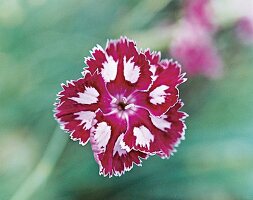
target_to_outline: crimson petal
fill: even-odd
[[[136,90],[147,90],[151,83],[151,78],[152,74],[149,69],[150,67],[149,63],[144,54],[138,52],[135,42],[125,37],[122,37],[118,40],[112,40],[108,41],[105,52],[100,46],[95,47],[91,53],[92,57],[86,58],[85,63],[87,64],[89,72],[93,73],[97,70],[101,74],[107,84],[108,90],[113,96],[118,95],[128,96]]]
[[[108,89],[112,95],[120,94],[124,96],[128,96],[129,95],[136,90],[147,90],[151,83],[151,77],[152,73],[149,70],[150,66],[144,54],[138,52],[135,42],[124,37],[122,37],[118,40],[112,40],[107,43],[106,52],[111,56],[118,62],[117,75],[114,81],[108,83]]]
[[[125,133],[122,144],[122,147],[127,149],[129,151],[133,149],[152,154],[158,154],[162,157],[168,157],[172,153],[175,146],[180,140],[184,138],[184,129],[185,131],[184,118],[188,115],[183,112],[179,111],[183,104],[179,102],[162,116],[158,117],[154,116],[144,109],[137,109],[135,115],[130,115],[128,122],[129,123],[127,132]]]
[[[100,109],[105,113],[110,111],[108,105],[112,99],[106,90],[104,82],[100,75],[99,76],[96,72],[93,76],[89,73],[85,73],[83,78],[79,79],[76,81],[67,82],[67,85],[62,84],[63,89],[58,95],[59,102],[56,105],[55,113],[55,117],[60,123],[62,128],[70,133],[71,137],[74,141],[79,140],[79,143],[85,145],[89,138],[89,130],[94,124],[94,119],[96,115],[96,111]]]
[[[105,116],[102,112],[98,112],[96,117],[97,123],[95,127],[91,131],[91,135],[90,140],[94,154],[95,159],[100,167],[100,174],[111,177],[112,175],[119,176],[125,173],[125,171],[129,171],[134,165],[132,164],[141,165],[141,158],[145,159],[149,156],[142,152],[137,151],[133,150],[129,152],[122,148],[120,144],[126,130],[127,126],[125,119],[121,119],[116,115],[111,115]]]
[[[158,116],[162,115],[178,101],[179,94],[177,86],[187,80],[183,78],[185,74],[181,74],[181,69],[180,65],[176,62],[164,60],[159,63],[158,69],[155,73],[156,78],[155,78],[154,82],[150,88],[147,92],[139,91],[131,95],[135,101],[135,105],[136,105],[149,110],[153,115]]]

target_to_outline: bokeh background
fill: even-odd
[[[253,194],[253,24],[253,0],[133,0],[129,1],[117,0],[0,0],[0,200],[23,200],[27,199],[40,200],[71,200],[96,199],[131,200],[138,199],[199,200],[253,200]],[[108,38],[119,38],[122,34],[136,40],[139,48],[149,48],[162,52],[162,58],[172,57],[180,61],[189,80],[180,87],[181,97],[185,103],[184,109],[190,116],[187,120],[186,140],[181,143],[176,154],[168,160],[152,157],[143,162],[143,166],[134,168],[121,177],[105,178],[98,175],[98,167],[93,158],[90,145],[83,147],[70,140],[68,134],[62,132],[53,117],[53,104],[56,98],[56,93],[61,90],[60,83],[80,77],[84,66],[83,57],[89,55],[89,50],[98,43],[104,47]]]

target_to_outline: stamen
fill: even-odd
[[[125,110],[129,109],[130,108],[135,107],[135,105],[133,104],[129,104],[125,106]]]

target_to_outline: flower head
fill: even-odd
[[[235,28],[237,37],[244,43],[246,44],[248,43],[252,44],[253,40],[253,17],[251,18],[246,16],[238,19],[238,20],[235,24]]]
[[[183,9],[184,11],[184,16],[186,20],[193,24],[200,26],[208,31],[214,31],[217,27],[216,28],[213,20],[214,18],[214,10],[212,9],[210,0],[187,0],[185,2],[184,0],[184,5]]]
[[[91,57],[86,58],[85,62],[88,68],[84,68],[83,77],[77,80],[62,85],[63,90],[58,95],[58,102],[56,103],[55,116],[64,130],[68,131],[72,139],[83,145],[90,141],[96,162],[99,164],[101,174],[105,176],[118,176],[131,169],[134,164],[141,165],[141,159],[146,159],[148,156],[156,154],[163,158],[168,158],[173,152],[175,147],[184,136],[185,127],[184,120],[187,114],[178,110],[184,105],[179,98],[178,85],[182,83],[186,80],[181,72],[181,68],[179,64],[171,60],[160,60],[160,53],[152,52],[150,50],[138,51],[135,42],[122,36],[119,40],[108,40],[105,50],[101,46],[96,46],[91,53]]]
[[[175,37],[171,44],[170,51],[171,55],[180,61],[184,65],[185,69],[190,76],[199,75],[203,75],[209,78],[216,78],[221,76],[223,68],[222,60],[220,56],[212,38],[208,33],[199,26],[191,24],[185,21],[183,21],[180,25],[175,35]]]

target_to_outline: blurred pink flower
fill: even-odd
[[[133,167],[133,164],[141,165],[141,159],[145,159],[151,155],[157,155],[163,158],[167,158],[175,151],[174,149],[184,137],[184,132],[185,128],[184,119],[187,115],[186,113],[179,111],[183,104],[179,98],[178,85],[186,81],[181,71],[180,65],[170,60],[160,60],[160,53],[150,52],[150,50],[138,51],[135,42],[124,37],[117,40],[112,40],[108,41],[105,50],[99,45],[93,48],[91,52],[91,57],[86,58],[85,62],[88,67],[84,69],[83,77],[77,80],[62,85],[63,90],[58,95],[58,102],[56,103],[55,116],[63,129],[69,132],[72,139],[83,145],[90,141],[96,162],[98,163],[100,170],[100,174],[111,177],[112,175],[119,176]]]
[[[242,17],[237,21],[235,26],[236,30],[236,34],[240,40],[244,42],[244,43],[253,42],[253,19],[249,18],[251,17],[244,16],[246,17]]]
[[[175,34],[171,44],[170,53],[173,57],[179,60],[186,71],[190,76],[197,75],[203,75],[210,78],[220,77],[222,73],[222,61],[211,37],[208,33],[199,26],[190,24],[186,22],[182,22]]]
[[[214,30],[216,28],[213,21],[214,15],[213,11],[210,5],[210,0],[185,0],[183,9],[185,21],[186,19],[189,23],[198,25],[207,30],[210,31]]]

